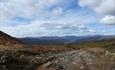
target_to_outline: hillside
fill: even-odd
[[[22,46],[20,41],[15,38],[8,35],[6,33],[0,32],[0,44],[1,42],[0,49],[0,70],[115,70],[115,40],[114,38],[110,39],[107,39],[91,41],[77,43],[71,44],[66,43],[58,45],[56,44],[42,45],[38,45],[28,46],[27,44],[25,48],[9,48],[9,46],[13,45],[20,46],[18,45]],[[3,49],[5,48],[3,47],[8,47],[8,48]]]
[[[20,44],[24,44],[22,42],[15,38],[1,31],[0,32],[0,45],[12,46],[15,45]]]
[[[115,70],[115,39],[105,40],[92,42],[88,42],[76,44],[72,44],[56,45],[49,45],[45,46],[45,47],[41,45],[41,48],[39,45],[35,47],[29,47],[25,49],[8,49],[6,52],[5,50],[3,51],[0,50],[0,70]]]

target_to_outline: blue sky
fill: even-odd
[[[115,35],[115,0],[0,0],[0,30],[1,30],[13,36],[18,37],[30,37],[47,36],[57,36],[74,35],[78,36],[85,35]]]

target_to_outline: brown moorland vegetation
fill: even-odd
[[[20,45],[21,42],[20,42],[16,39],[10,36],[3,33],[1,33],[0,38],[0,70],[77,70],[75,69],[80,70],[115,70],[115,39],[111,39],[105,40],[95,41],[87,42],[76,44],[72,44],[54,45],[34,45],[32,46],[26,45],[26,47],[20,48],[14,48],[16,47],[23,46],[22,44]],[[14,46],[15,44],[15,47],[11,47]]]
[[[1,31],[0,32],[0,45],[4,45],[9,46],[19,45],[24,44],[22,42],[15,38],[10,36],[10,35],[7,34]]]

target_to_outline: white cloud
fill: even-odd
[[[64,0],[46,0],[49,2],[47,3],[54,4],[59,3],[63,1]]]
[[[115,16],[106,16],[102,18],[100,22],[106,24],[115,24]]]
[[[61,1],[66,1],[64,0],[7,0],[5,1],[0,1],[0,21],[6,20],[7,19],[11,19],[18,16],[19,17],[25,18],[28,19],[32,19],[36,17],[37,16],[38,17],[42,15],[43,17],[43,13],[51,13],[49,12],[48,12],[48,8],[54,5],[55,3],[55,5],[61,3]]]
[[[100,21],[102,22],[100,23],[109,24],[115,24],[115,0],[79,0],[79,5],[82,7],[87,7],[94,10],[99,16],[100,17],[101,17]],[[111,16],[108,16],[109,15]]]
[[[115,0],[103,0],[103,1],[100,5],[99,7],[95,8],[96,11],[101,14],[110,15],[115,15]]]
[[[67,15],[66,17],[61,18],[57,20],[44,20],[46,21],[42,20],[37,20],[39,19],[33,20],[29,23],[31,24],[26,24],[14,26],[0,26],[0,29],[3,31],[7,32],[7,33],[12,35],[13,36],[17,37],[36,36],[42,36],[46,35],[44,36],[51,35],[64,35],[64,34],[64,33],[68,33],[71,34],[71,31],[72,33],[74,28],[74,31],[84,30],[83,28],[85,28],[85,26],[83,27],[83,25],[81,26],[78,25],[85,24],[91,22],[93,22],[89,20],[92,20],[90,19],[86,17],[81,18],[81,16],[76,16],[79,18],[72,17],[68,17],[67,19]],[[77,33],[74,33],[74,35],[76,34],[77,36]],[[75,23],[75,22],[79,22],[80,23]],[[80,20],[84,20],[83,22]],[[92,18],[93,21],[94,20],[93,18]],[[67,20],[68,18],[70,20]],[[86,31],[89,32],[89,30]],[[66,35],[67,35],[69,34],[65,34]]]
[[[62,13],[63,15],[63,8],[59,7],[55,9],[53,9],[52,14],[52,15],[57,16],[61,15]]]
[[[80,30],[81,33],[93,33],[97,32],[93,29],[87,29],[83,30]]]
[[[83,25],[82,25],[77,26],[81,29],[85,29],[87,28]]]
[[[65,0],[5,0],[3,1],[4,0],[0,1],[0,30],[2,30],[12,35],[13,36],[19,37],[28,36],[34,36],[51,35],[63,35],[65,33],[71,34],[71,32],[78,31],[77,29],[82,29],[82,30],[86,27],[81,26],[81,28],[77,25],[84,24],[90,23],[95,21],[95,17],[92,17],[94,16],[88,14],[84,14],[84,13],[80,11],[76,11],[70,10],[65,11],[65,7],[69,2],[70,4],[68,5],[71,5],[71,3],[70,1],[74,1],[73,0],[69,0],[69,1]],[[29,22],[21,22],[21,20],[17,22],[17,21],[14,19],[18,17],[28,21]],[[76,32],[73,34],[77,34]],[[89,29],[88,32],[90,32]]]
[[[115,1],[115,0],[79,0],[79,5],[82,7],[88,7],[92,9],[99,14],[104,15],[109,14],[107,15],[114,14],[115,16],[115,3],[114,5]]]
[[[91,8],[95,8],[96,7],[100,4],[102,0],[79,0],[79,4],[81,7],[85,7],[86,6]]]

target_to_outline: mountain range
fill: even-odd
[[[37,37],[32,37],[18,38],[18,39],[23,42],[29,44],[47,44],[45,45],[50,44],[65,44],[74,43],[78,43],[90,41],[96,41],[108,39],[115,38],[115,35],[106,35],[108,36],[104,35],[90,35],[88,36],[60,36],[62,37],[56,36],[51,36]]]
[[[47,44],[45,45],[50,44],[68,44],[73,43],[71,44],[75,43],[78,43],[90,41],[97,41],[101,40],[110,39],[114,38],[115,40],[115,35],[95,35],[81,36],[50,36],[36,37],[32,37],[18,38],[13,37],[1,31],[0,32],[0,44],[7,45],[11,45],[22,44],[26,43],[24,44],[32,44],[30,45],[37,44],[43,44],[43,45]]]
[[[11,36],[1,31],[0,32],[0,70],[77,70],[75,69],[82,70],[115,70],[115,36],[105,36],[101,35],[89,36],[62,36],[64,37],[54,36],[36,37],[17,38]],[[69,43],[76,43],[74,44],[67,44]],[[45,45],[46,44],[52,44],[50,45]],[[56,45],[58,44],[63,44],[61,45]],[[40,45],[41,44],[42,44],[44,45]],[[88,42],[89,41],[91,42]],[[81,43],[82,42],[84,43]],[[26,43],[28,44],[25,44]],[[30,45],[31,44],[33,45]],[[36,44],[38,45],[35,45]]]

